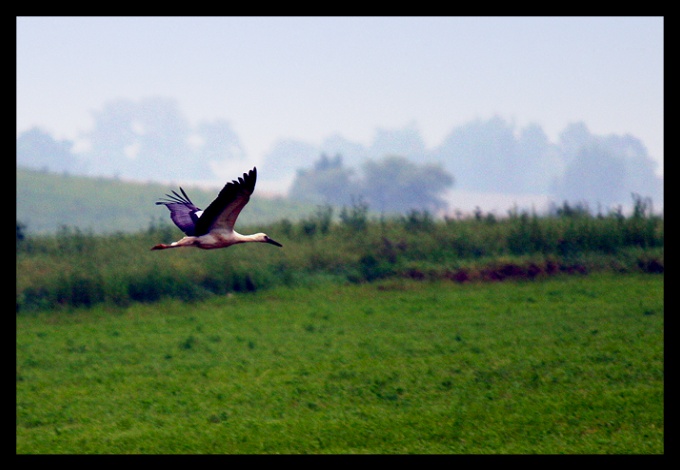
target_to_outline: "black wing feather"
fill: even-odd
[[[183,189],[180,186],[181,195],[173,190],[171,195],[166,193],[166,200],[160,200],[155,204],[160,205],[165,205],[170,211],[172,220],[186,235],[193,236],[195,232],[196,223],[199,219],[196,213],[201,210],[193,204]]]
[[[215,222],[220,218],[227,207],[237,198],[241,198],[242,204],[227,216],[234,222],[243,206],[246,204],[254,190],[257,176],[256,168],[254,168],[236,180],[226,184],[217,197],[205,210],[201,216],[196,222],[195,227],[195,236],[203,235],[209,232]]]

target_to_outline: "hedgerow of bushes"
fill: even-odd
[[[337,218],[331,206],[322,206],[304,219],[294,222],[284,219],[265,227],[239,228],[242,233],[264,231],[283,244],[283,249],[265,245],[238,245],[225,250],[176,249],[160,252],[148,250],[154,244],[179,239],[183,234],[168,222],[152,221],[148,229],[134,234],[124,233],[99,235],[64,226],[54,235],[27,236],[24,226],[17,222],[17,265],[16,312],[98,305],[126,306],[133,302],[153,302],[167,298],[194,301],[231,292],[250,292],[269,287],[313,284],[319,282],[366,282],[397,276],[419,279],[448,279],[458,282],[532,278],[559,273],[585,273],[596,270],[663,272],[664,225],[662,216],[653,213],[647,200],[634,196],[635,208],[627,217],[619,210],[594,215],[585,206],[564,204],[545,215],[516,210],[503,217],[477,211],[473,216],[436,219],[426,211],[415,211],[392,217],[370,217],[367,205],[360,200],[340,210]]]

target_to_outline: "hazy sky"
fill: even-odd
[[[477,118],[487,119],[496,114],[521,126],[534,122],[542,127],[553,142],[568,123],[583,121],[593,134],[631,134],[642,140],[663,175],[663,18],[569,18],[291,17],[221,17],[18,17],[17,22],[17,134],[37,125],[59,139],[73,140],[92,127],[92,113],[116,98],[137,99],[154,96],[172,97],[193,126],[202,120],[227,119],[238,135],[251,163],[257,164],[279,138],[294,138],[317,145],[334,133],[369,146],[377,128],[396,129],[415,123],[429,149],[439,144],[453,128]]]

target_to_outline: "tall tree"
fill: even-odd
[[[329,158],[326,154],[322,154],[311,169],[299,169],[289,192],[289,198],[300,201],[321,204],[328,204],[340,206],[350,204],[353,196],[357,196],[358,187],[353,178],[353,171],[343,166],[342,155],[337,155],[333,158]]]
[[[401,129],[386,129],[380,128],[376,129],[372,143],[369,149],[369,154],[372,159],[379,159],[389,155],[399,155],[411,159],[416,158],[421,159],[425,153],[425,144],[419,131],[414,122]]]
[[[593,205],[602,204],[607,206],[618,205],[627,205],[631,203],[631,193],[637,193],[663,205],[663,180],[654,173],[655,163],[648,157],[646,149],[638,139],[629,135],[620,136],[616,135],[600,136],[591,134],[583,122],[568,125],[560,135],[560,143],[559,150],[565,166],[563,173],[553,183],[553,194],[558,200],[583,201]]]
[[[447,203],[441,198],[441,192],[453,184],[453,177],[444,170],[440,165],[430,164],[418,165],[401,156],[389,156],[377,161],[369,160],[364,166],[361,195],[365,197],[371,208],[383,212],[403,212],[413,209],[424,209],[434,211],[445,208]]]
[[[515,192],[521,192],[535,194],[549,194],[552,180],[562,173],[561,160],[556,146],[550,142],[542,128],[536,124],[531,124],[521,129],[517,142],[516,160],[512,171],[516,182]]]
[[[443,162],[447,169],[455,175],[460,188],[477,191],[490,192],[522,192],[526,189],[522,186],[521,179],[526,169],[517,164],[517,143],[514,133],[513,125],[496,116],[488,120],[477,120],[453,129],[438,148],[433,153],[438,160]]]
[[[320,147],[320,152],[329,155],[342,155],[344,165],[350,167],[359,167],[368,158],[369,152],[361,143],[349,141],[349,140],[338,134],[334,134],[326,138],[325,138]]]
[[[92,174],[103,175],[117,175],[136,178],[171,180],[180,177],[194,179],[202,179],[211,177],[211,171],[203,149],[197,151],[191,148],[189,141],[192,130],[174,99],[159,97],[150,97],[136,101],[121,99],[106,103],[102,109],[94,111],[94,128],[84,135],[90,142],[90,148],[85,155],[90,163]]]
[[[626,169],[623,160],[615,157],[606,147],[593,143],[582,146],[575,157],[571,160],[556,188],[559,199],[576,202],[583,201],[592,204],[603,204],[607,206],[623,202],[628,196],[624,186],[626,174]]]

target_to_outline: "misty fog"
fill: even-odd
[[[369,197],[387,207],[401,207],[391,201],[404,196],[383,183],[372,185],[370,172],[397,161],[400,169],[423,180],[436,169],[439,179],[430,181],[430,189],[441,193],[427,195],[423,208],[454,210],[456,193],[478,194],[482,209],[485,195],[508,194],[517,198],[536,196],[558,203],[565,201],[587,203],[592,209],[631,205],[631,193],[651,198],[656,209],[663,209],[663,179],[655,174],[656,165],[639,139],[631,135],[596,135],[582,122],[571,123],[562,130],[556,142],[551,142],[538,122],[520,128],[498,116],[487,119],[479,119],[452,128],[439,145],[428,148],[414,122],[401,129],[375,129],[372,141],[368,146],[345,139],[340,132],[329,136],[319,145],[292,139],[277,141],[259,164],[259,187],[263,194],[276,191],[301,200],[317,197],[317,201],[330,201],[328,194],[352,186],[353,196]],[[135,101],[123,99],[112,101],[93,113],[93,127],[78,138],[78,151],[72,141],[55,139],[44,130],[31,128],[17,137],[17,166],[80,175],[116,177],[146,181],[223,182],[232,179],[254,164],[245,154],[238,135],[226,120],[204,121],[193,127],[173,99],[154,97]],[[323,157],[334,164],[334,173],[326,173],[324,182],[310,180]],[[309,190],[303,191],[290,186],[306,174]],[[417,192],[417,185],[409,181],[410,192]],[[447,190],[449,205],[440,197]],[[350,195],[346,190],[343,195],[345,202]]]

